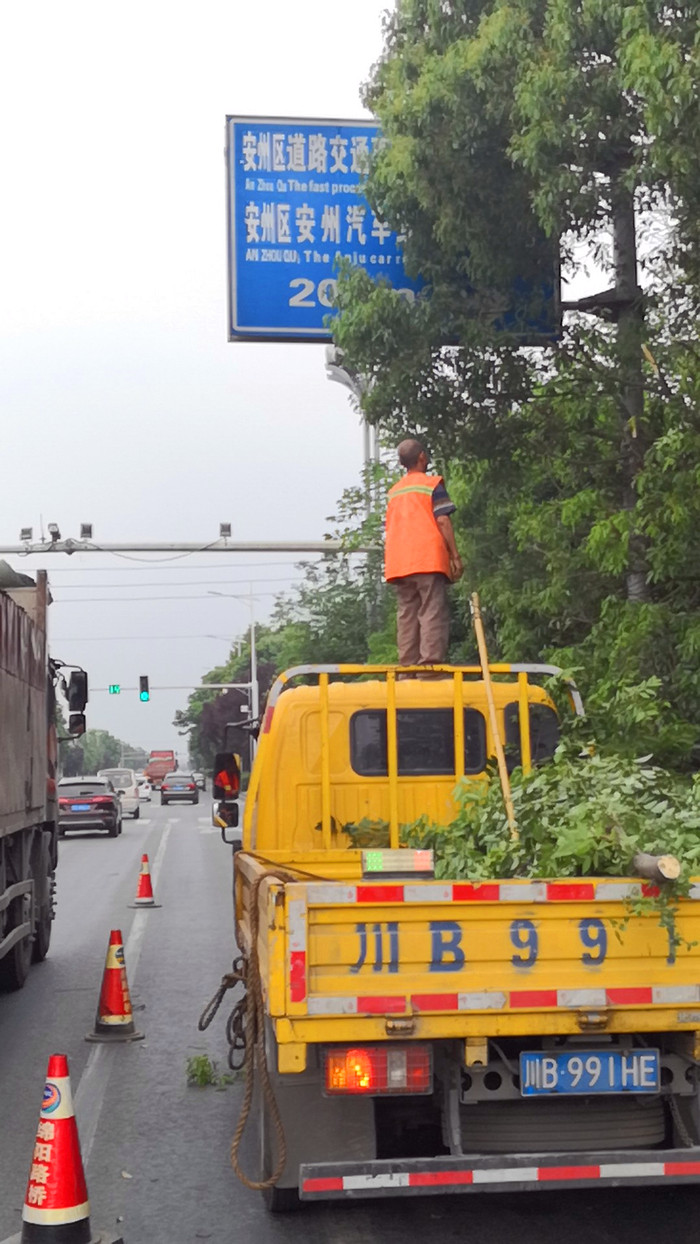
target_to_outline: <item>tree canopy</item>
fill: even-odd
[[[655,677],[665,713],[657,724],[656,749],[664,760],[690,764],[690,744],[698,736],[698,556],[692,536],[698,522],[698,419],[697,203],[700,186],[700,151],[693,137],[700,107],[700,15],[694,8],[645,0],[459,0],[400,0],[387,22],[385,48],[364,93],[388,140],[371,168],[366,191],[375,211],[405,235],[406,268],[424,278],[427,290],[413,304],[358,271],[344,271],[339,288],[336,338],[354,368],[369,378],[365,412],[389,436],[418,432],[444,465],[458,510],[456,525],[467,568],[466,591],[478,588],[487,607],[492,653],[506,658],[549,659],[577,668],[588,696],[606,703],[614,692]],[[538,320],[548,246],[560,252],[565,274],[574,278],[588,262],[601,292],[610,287],[593,315],[569,309],[557,341],[537,349],[503,327],[504,308],[514,309],[511,329]]]

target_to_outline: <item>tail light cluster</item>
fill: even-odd
[[[59,805],[68,805],[79,802],[92,805],[105,806],[107,805],[112,806],[113,802],[113,796],[108,795],[104,796],[83,795],[68,797],[59,797],[58,801]]]
[[[426,1094],[432,1092],[432,1059],[430,1046],[412,1043],[407,1045],[335,1047],[329,1047],[324,1051],[325,1069],[325,1091],[327,1095],[348,1094],[361,1094],[371,1096],[398,1094]]]

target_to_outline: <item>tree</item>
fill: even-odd
[[[103,730],[90,729],[86,731],[82,738],[70,743],[63,741],[60,753],[62,771],[64,776],[72,776],[93,774],[104,768],[113,768],[123,766],[132,768],[143,767],[149,756],[141,749],[132,747]],[[65,723],[61,714],[59,721],[59,737],[65,740]]]
[[[429,295],[411,304],[359,272],[345,272],[339,285],[337,339],[353,366],[373,379],[364,403],[368,417],[394,436],[412,428],[449,464],[449,486],[459,505],[457,523],[469,566],[467,588],[479,587],[487,604],[493,653],[515,658],[559,657],[589,670],[588,690],[603,702],[613,686],[656,675],[669,712],[659,727],[660,745],[680,760],[700,722],[692,652],[698,627],[697,560],[690,534],[700,516],[691,479],[698,435],[695,216],[700,179],[697,143],[691,139],[698,116],[699,18],[695,10],[646,0],[464,0],[400,0],[387,25],[385,51],[366,89],[366,101],[379,116],[389,142],[369,174],[368,195],[377,213],[406,234],[405,263],[428,282]],[[536,352],[493,324],[509,299],[523,324],[541,313],[541,285],[518,286],[517,276],[534,277],[546,248],[561,237],[563,263],[571,273],[585,246],[613,282],[595,317],[569,313],[559,341]],[[642,237],[646,290],[638,288],[637,233]]]

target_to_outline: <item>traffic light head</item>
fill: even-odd
[[[150,699],[149,680],[148,676],[139,676],[139,697],[141,702],[148,702]]]

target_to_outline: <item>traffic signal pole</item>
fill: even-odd
[[[373,551],[364,547],[349,549],[339,540],[256,542],[241,542],[224,539],[218,539],[209,543],[176,541],[172,542],[135,542],[97,543],[80,539],[68,538],[52,540],[32,541],[10,545],[0,545],[0,553],[21,556],[55,553],[71,554],[98,553],[235,553],[317,554]]]

